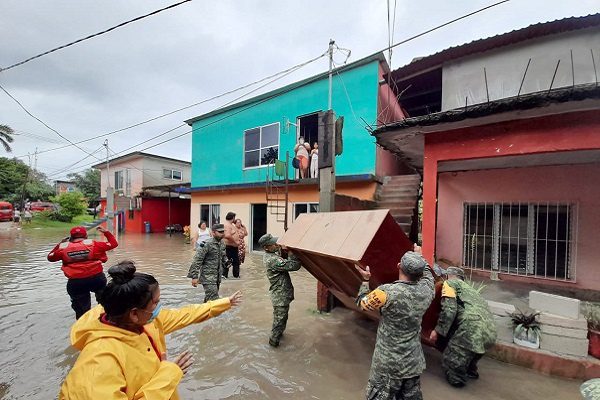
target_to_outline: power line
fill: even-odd
[[[159,115],[137,123],[106,133],[100,134],[74,143],[79,144],[125,131],[148,123],[184,110],[206,103],[226,96],[276,77],[280,75],[295,71],[300,68],[313,62],[325,56],[326,53],[323,54],[301,63],[293,66],[287,69],[268,76],[228,91],[203,100],[181,108]],[[57,147],[39,151],[38,154],[45,153],[73,146],[75,144],[68,144]],[[28,156],[26,155],[15,156],[21,158]],[[178,127],[185,126],[185,124],[183,124]]]
[[[372,56],[406,43],[456,22],[509,1],[511,0],[503,0],[501,1],[484,7],[439,25],[389,46],[372,54]],[[237,111],[198,128],[203,128],[231,117],[250,108],[254,107],[272,98],[288,92],[294,88],[290,88],[282,92],[277,93],[252,104],[248,107],[243,108]],[[158,146],[186,135],[193,132],[191,130],[171,138],[160,142],[140,150],[138,151],[143,151]],[[319,80],[322,76],[318,75],[306,81],[306,84]],[[148,142],[151,138],[120,152],[126,151],[132,148]],[[217,110],[224,106],[220,106]],[[321,56],[316,59],[323,57]]]
[[[449,21],[420,33],[401,41],[387,47],[372,54],[377,54],[384,51],[387,51],[398,46],[406,43],[425,35],[440,29],[444,27],[479,13],[491,8],[495,7],[499,5],[511,1],[509,0],[503,0],[498,2],[479,9]]]
[[[325,56],[328,53],[326,52],[321,55],[287,70],[285,74],[275,74],[276,78],[224,104],[215,109],[215,111],[223,108],[239,100],[244,97],[257,91],[276,81],[281,79],[301,68]],[[256,103],[252,103],[251,105],[212,122],[200,127],[201,128],[214,124],[262,103],[283,93],[280,93],[277,93]],[[174,130],[185,125],[184,124],[155,136],[133,145],[113,155],[119,155],[136,147],[149,142]],[[145,148],[137,151],[143,151],[182,137],[193,132],[190,130],[178,135]],[[318,77],[314,77],[310,82],[316,81]],[[87,167],[96,164],[92,163],[85,166]],[[284,94],[292,89],[287,89]]]
[[[152,12],[135,18],[121,23],[105,30],[92,34],[69,43],[65,44],[44,52],[36,55],[12,65],[0,69],[0,73],[1,72],[11,69],[24,64],[33,60],[57,51],[63,49],[92,38],[102,35],[119,28],[129,24],[178,6],[185,3],[192,1],[193,0],[184,0],[179,2],[160,9],[156,10]]]

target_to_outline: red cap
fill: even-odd
[[[78,227],[73,227],[70,231],[70,236],[73,238],[85,238],[87,237],[87,233],[86,229],[82,226],[76,226]]]

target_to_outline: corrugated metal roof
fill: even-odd
[[[428,70],[451,60],[465,57],[477,53],[483,52],[497,48],[536,38],[559,33],[583,29],[591,27],[600,26],[600,14],[593,14],[588,16],[578,17],[573,17],[542,23],[534,24],[524,28],[497,35],[487,38],[475,40],[465,44],[448,48],[432,55],[417,59],[410,63],[391,72],[393,80],[401,80],[416,73]]]

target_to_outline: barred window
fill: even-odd
[[[573,280],[575,270],[572,260],[572,231],[574,206],[569,204],[549,203],[465,203],[464,211],[463,264],[469,267],[518,275],[539,277],[562,280]]]

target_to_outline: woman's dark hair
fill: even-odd
[[[226,215],[225,219],[228,221],[234,220],[236,215],[234,212],[228,212]]]
[[[198,225],[198,228],[201,228],[201,225],[204,224],[202,223],[207,224],[206,221],[202,220],[201,220]]]
[[[118,317],[123,315],[133,308],[144,308],[152,298],[152,294],[154,287],[158,286],[158,282],[152,275],[136,272],[136,268],[133,261],[122,261],[115,265],[109,268],[108,273],[112,279],[101,294],[99,301],[103,307],[108,317]]]

